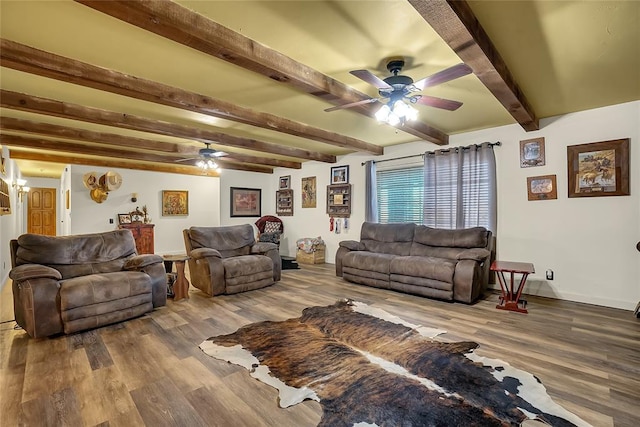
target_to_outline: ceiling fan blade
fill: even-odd
[[[422,96],[415,102],[422,105],[427,105],[433,107],[447,110],[452,111],[456,110],[464,104],[458,101],[451,100],[428,96]]]
[[[331,107],[324,110],[325,112],[329,112],[337,110],[342,109],[348,108],[360,105],[362,105],[379,101],[379,98],[372,98],[361,101],[359,101],[342,105]]]
[[[196,158],[182,158],[184,159],[180,159],[173,161],[176,162],[180,162],[193,161],[198,159]]]
[[[379,89],[391,89],[393,88],[384,81],[367,70],[354,70],[349,73],[372,85]]]
[[[470,67],[463,63],[461,63],[436,73],[430,76],[413,83],[413,85],[417,88],[421,90],[428,87],[432,87],[452,80],[466,75],[471,73],[472,71]]]

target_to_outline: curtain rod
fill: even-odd
[[[410,158],[419,157],[423,157],[427,154],[435,154],[435,151],[431,151],[423,154],[411,155],[400,157],[375,161],[374,159],[373,163],[380,163],[389,161],[400,160]],[[472,145],[461,147],[454,147],[450,149],[437,150],[443,152],[448,152],[452,150],[457,150],[461,148],[464,149],[468,149],[473,146],[477,146],[482,144],[472,144]],[[498,142],[493,143],[487,142],[491,146],[501,146],[501,141],[496,141]],[[362,162],[361,165],[364,166],[366,162]]]

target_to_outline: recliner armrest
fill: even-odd
[[[199,248],[191,251],[189,254],[193,259],[202,259],[210,257],[221,258],[223,258],[221,254],[218,250],[209,248]]]
[[[491,255],[490,251],[480,248],[472,248],[470,249],[466,249],[457,254],[456,259],[459,260],[471,260],[480,262],[485,260]]]
[[[254,254],[263,254],[271,250],[278,250],[278,246],[274,243],[266,242],[257,242],[257,243],[251,246],[251,253]]]
[[[147,266],[163,262],[163,258],[159,255],[151,254],[139,254],[141,255],[136,255],[127,260],[124,266],[124,270],[135,270],[143,268]]]
[[[19,282],[32,279],[43,278],[48,278],[56,280],[61,280],[63,275],[57,270],[50,267],[38,264],[25,264],[14,268],[10,271],[9,276],[14,282]]]
[[[354,251],[358,251],[365,250],[364,244],[360,242],[352,240],[347,240],[339,242],[339,246]]]

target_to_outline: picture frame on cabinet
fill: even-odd
[[[129,214],[118,214],[118,218],[119,224],[131,224],[132,222],[131,215]]]

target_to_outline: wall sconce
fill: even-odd
[[[23,179],[16,179],[12,186],[17,189],[17,193],[19,198],[19,201],[22,202],[23,200],[23,196],[24,194],[29,192],[30,191],[30,187],[25,186],[27,181]]]
[[[132,193],[131,202],[137,202],[137,198],[138,194],[136,193]]]

